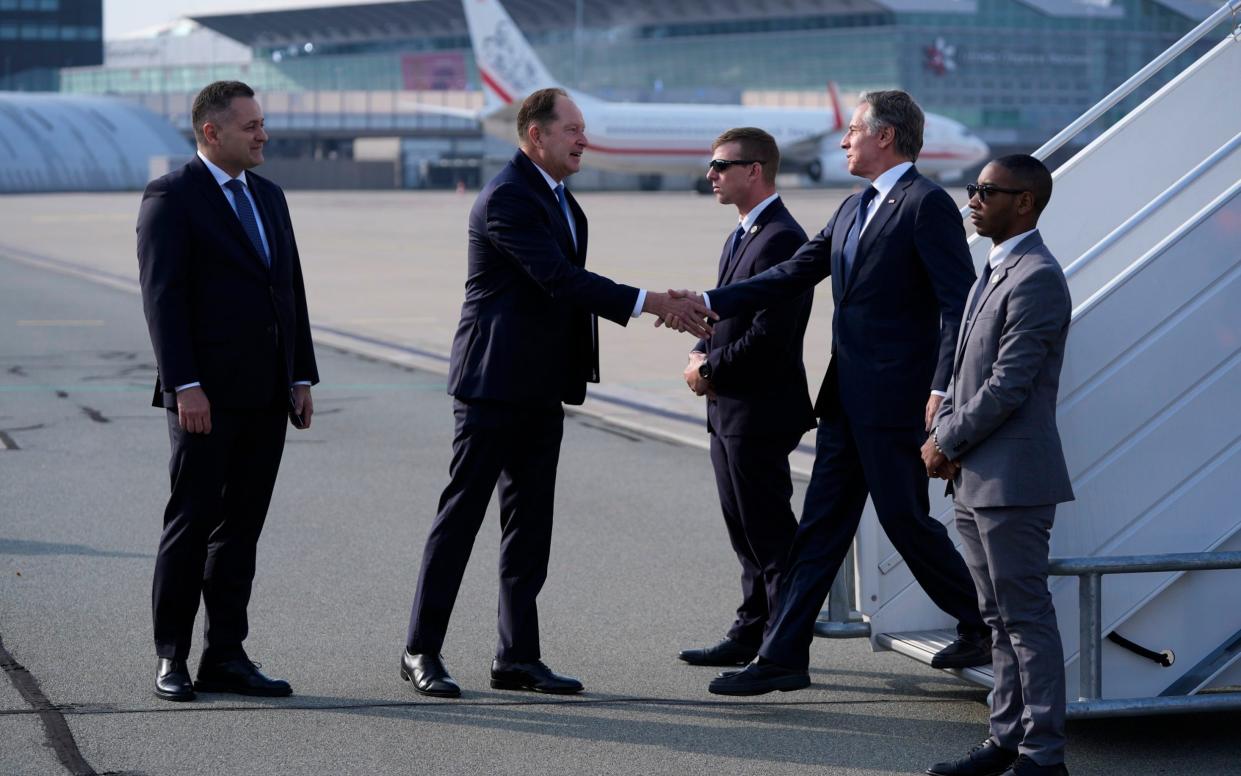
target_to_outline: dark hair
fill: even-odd
[[[565,89],[552,87],[538,90],[529,95],[523,102],[519,110],[517,118],[517,130],[520,144],[528,143],[527,130],[532,123],[544,128],[557,118],[555,106],[558,97],[569,97]]]
[[[1041,213],[1050,201],[1053,185],[1051,173],[1043,162],[1032,156],[1024,154],[1015,154],[996,158],[993,163],[1007,170],[1016,180],[1018,187],[1033,194],[1036,213]]]
[[[870,108],[867,123],[871,134],[883,126],[890,126],[894,130],[895,150],[903,157],[915,162],[923,146],[923,134],[925,119],[923,111],[908,93],[900,90],[887,90],[866,92],[861,95],[859,102],[868,104]]]
[[[756,160],[762,162],[763,178],[769,184],[774,184],[780,165],[780,154],[774,137],[762,129],[753,127],[740,127],[726,130],[715,139],[711,147],[714,152],[720,145],[731,142],[738,143],[742,158]]]
[[[216,81],[203,88],[194,99],[191,114],[192,126],[196,140],[201,144],[205,143],[203,125],[208,122],[216,123],[221,114],[229,110],[233,99],[239,97],[254,97],[255,91],[245,83],[238,81]]]

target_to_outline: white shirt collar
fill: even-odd
[[[1010,257],[1018,244],[1027,237],[1037,231],[1037,227],[1035,228],[1014,236],[991,248],[988,257],[988,261],[993,271],[999,267],[1006,259]]]
[[[747,232],[751,229],[762,212],[773,202],[780,197],[778,193],[774,193],[753,207],[744,218],[739,218],[740,227]]]
[[[902,176],[913,166],[913,162],[908,161],[899,163],[885,171],[870,183],[878,191],[875,201],[880,201],[884,199]]]
[[[224,187],[226,183],[234,178],[212,162],[199,150],[197,155],[204,163],[215,179],[218,185]],[[245,171],[243,171],[235,178],[248,187]]]
[[[551,176],[536,162],[528,155],[526,156],[536,168],[553,191],[555,191],[562,182],[558,182]]]

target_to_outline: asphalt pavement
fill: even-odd
[[[150,579],[166,490],[168,444],[163,412],[149,407],[154,367],[137,296],[131,290],[14,261],[0,249],[0,662],[0,774],[908,774],[963,751],[986,734],[985,692],[892,653],[872,654],[865,642],[815,641],[809,690],[745,700],[713,697],[705,689],[716,669],[686,667],[674,658],[680,648],[711,643],[726,629],[737,601],[738,569],[723,530],[706,452],[584,414],[566,420],[550,574],[540,602],[544,658],[554,669],[583,679],[583,695],[557,698],[489,689],[488,670],[494,648],[498,522],[493,511],[479,536],[445,647],[445,660],[465,691],[460,701],[429,700],[415,695],[396,672],[420,553],[447,472],[452,417],[442,375],[321,344],[314,427],[290,436],[260,552],[247,650],[270,674],[290,679],[296,695],[282,700],[211,694],[187,705],[162,702],[151,695],[154,665],[149,611]],[[1240,714],[1071,723],[1068,760],[1073,774],[1238,774]]]

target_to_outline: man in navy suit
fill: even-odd
[[[855,533],[868,494],[873,501],[880,524],[922,587],[939,607],[957,619],[959,638],[935,656],[934,666],[955,667],[983,664],[990,660],[989,630],[981,618],[971,574],[942,526],[929,515],[928,479],[919,450],[949,382],[955,337],[974,275],[960,216],[949,196],[912,166],[922,148],[923,112],[908,94],[897,90],[864,94],[841,141],[851,173],[873,182],[862,194],[847,198],[823,230],[789,259],[747,281],[712,290],[707,301],[723,320],[800,295],[831,274],[834,303],[832,357],[814,409],[820,418],[815,461],[801,519],[781,584],[780,601],[755,661],[741,671],[715,679],[708,689],[717,694],[748,695],[809,686],[808,659],[815,621]]]
[[[309,427],[313,410],[309,386],[318,381],[300,262],[287,205],[281,188],[250,171],[263,162],[264,116],[252,90],[242,82],[227,81],[208,84],[195,99],[191,117],[198,148],[196,157],[183,167],[147,184],[137,224],[137,251],[144,308],[158,369],[153,406],[166,408],[171,447],[171,496],[166,508],[153,585],[154,634],[158,661],[155,694],[170,701],[191,700],[195,690],[274,696],[291,694],[289,683],[261,675],[241,646],[248,633],[247,605],[255,572],[256,546],[272,494],[291,412],[300,427]],[[195,684],[191,684],[186,664],[200,595],[206,608],[205,644]]]
[[[780,575],[798,524],[790,507],[792,487],[788,457],[806,431],[815,426],[802,357],[803,341],[813,298],[809,289],[792,300],[722,321],[692,350],[684,375],[691,390],[706,396],[711,457],[728,537],[741,565],[742,602],[727,636],[715,646],[681,651],[680,659],[693,665],[728,666],[743,665],[755,658],[771,613],[776,609]],[[719,286],[741,282],[791,257],[807,238],[774,188],[781,157],[774,137],[759,128],[745,127],[727,130],[716,139],[707,175],[719,203],[736,206],[739,222],[726,238],[719,264]]]
[[[499,486],[502,540],[500,558],[499,641],[491,672],[491,687],[565,694],[582,690],[579,680],[555,674],[541,660],[536,599],[546,577],[550,546],[555,479],[563,427],[563,404],[582,404],[588,382],[599,381],[597,315],[621,325],[647,311],[676,326],[687,320],[694,334],[708,334],[704,319],[712,315],[700,303],[622,285],[585,270],[588,220],[562,181],[578,170],[587,144],[583,114],[562,89],[543,89],[532,94],[523,103],[516,118],[520,149],[507,166],[481,191],[470,214],[466,294],[452,350],[448,383],[456,420],[450,476],[425,547],[400,671],[420,694],[456,698],[461,692],[439,656],[452,610],[472,547],[493,491]]]

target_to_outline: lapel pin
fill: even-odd
[[[887,200],[887,204],[895,204],[895,199],[891,199],[891,198]]]
[[[1000,281],[1000,276],[998,275],[993,275],[990,281],[992,284],[996,284]]]
[[[755,225],[750,228],[749,232],[751,235],[756,234],[759,230],[759,229],[758,225]]]

